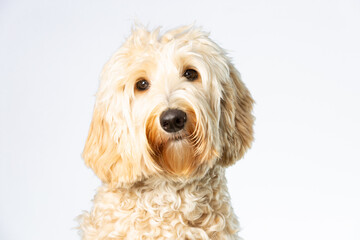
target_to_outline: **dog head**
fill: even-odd
[[[190,27],[177,28],[159,36],[159,29],[152,32],[138,26],[123,45],[111,58],[103,69],[90,129],[83,154],[86,164],[91,167],[102,181],[114,185],[132,183],[156,174],[176,178],[190,178],[198,173],[198,169],[209,169],[216,163],[226,167],[241,158],[250,146],[253,139],[253,122],[252,109],[253,101],[249,92],[241,80],[239,75],[222,48],[209,39],[208,34],[196,28]]]

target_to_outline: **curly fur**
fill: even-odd
[[[225,168],[240,159],[251,145],[253,138],[253,122],[252,109],[253,101],[249,92],[241,80],[238,72],[231,63],[224,50],[208,38],[208,34],[195,27],[183,27],[172,30],[160,37],[159,30],[150,31],[138,26],[123,45],[111,58],[104,68],[94,110],[93,118],[83,154],[86,164],[91,167],[103,183],[95,197],[93,209],[81,216],[80,227],[84,239],[238,239],[239,224],[232,209],[226,185]],[[162,130],[159,121],[159,115],[168,108],[177,108],[187,113],[188,120],[184,129],[175,134],[169,134]],[[182,73],[189,68],[195,69],[199,74],[199,78],[194,82],[185,80]],[[139,78],[150,81],[150,89],[141,93],[134,87]]]

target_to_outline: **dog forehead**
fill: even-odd
[[[189,68],[194,69],[200,73],[203,85],[208,86],[212,80],[216,80],[217,73],[224,73],[228,72],[225,55],[221,48],[209,39],[208,34],[196,29],[185,30],[185,31],[166,33],[160,37],[158,33],[142,31],[139,33],[134,33],[119,50],[120,54],[116,54],[113,58],[115,62],[119,61],[119,69],[124,73],[120,85],[130,81],[131,82],[144,78],[152,82],[152,84],[165,81],[173,83],[179,82],[184,71]],[[117,69],[115,65],[112,69]]]
[[[181,65],[182,60],[190,59],[194,57],[207,57],[221,54],[221,50],[209,37],[209,33],[202,31],[202,29],[191,25],[171,29],[162,35],[160,33],[160,28],[155,29],[154,31],[150,31],[141,26],[136,26],[132,33],[124,45],[127,53],[126,55],[135,62],[143,61],[145,58],[147,62],[159,63],[167,65],[170,63],[174,63],[177,65]]]
[[[131,65],[137,69],[146,72],[147,75],[155,76],[160,75],[177,74],[184,68],[190,65],[194,65],[193,59],[200,56],[196,53],[195,53],[191,46],[186,46],[178,44],[173,42],[168,43],[156,44],[145,47],[142,51],[138,51],[136,54],[132,56]]]

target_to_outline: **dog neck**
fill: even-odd
[[[203,186],[207,186],[212,187],[212,185],[219,181],[225,181],[225,169],[220,166],[215,166],[211,168],[199,168],[194,176],[190,177],[176,177],[169,175],[156,175],[149,177],[137,182],[130,184],[122,185],[115,187],[104,185],[110,190],[124,192],[124,191],[133,192],[139,192],[143,194],[149,194],[157,192],[162,192],[167,193],[168,191],[179,192],[179,191],[191,188],[200,188]]]
[[[230,203],[226,182],[225,173],[225,169],[220,166],[214,166],[206,172],[203,176],[185,180],[186,179],[177,179],[175,182],[174,179],[156,176],[154,176],[138,182],[130,186],[113,188],[105,184],[100,188],[96,198],[110,196],[107,198],[117,202],[125,200],[139,203],[143,202],[144,204],[149,203],[157,204],[158,207],[166,209],[168,206],[172,206],[169,209],[184,211],[187,209],[180,209],[182,205],[189,209],[187,205],[211,205],[214,203],[219,204],[219,201],[222,202]]]
[[[110,186],[104,185],[99,189],[94,201],[94,209],[89,213],[85,213],[82,217],[83,227],[88,226],[92,227],[86,230],[97,236],[98,232],[103,229],[103,225],[110,226],[114,225],[112,228],[122,227],[116,230],[116,234],[127,234],[130,236],[135,236],[147,233],[156,234],[157,229],[160,231],[168,231],[165,229],[179,228],[179,233],[184,232],[191,235],[186,239],[195,239],[196,234],[191,236],[192,231],[196,231],[213,236],[217,239],[228,239],[224,236],[235,234],[239,229],[238,223],[232,209],[226,184],[225,171],[223,167],[219,166],[215,166],[208,170],[202,178],[196,178],[191,181],[174,181],[153,177],[137,183],[130,187],[111,188]],[[178,239],[175,236],[171,239]]]

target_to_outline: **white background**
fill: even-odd
[[[360,2],[356,0],[323,1],[319,0],[285,1],[250,0],[236,1],[58,1],[21,1],[0,0],[0,240],[13,240],[78,239],[75,217],[91,207],[91,200],[100,182],[84,164],[80,156],[88,131],[100,73],[102,66],[128,35],[135,18],[152,28],[162,25],[164,30],[181,25],[195,23],[211,33],[211,37],[228,51],[256,101],[256,140],[245,158],[229,169],[227,173],[232,202],[243,228],[241,235],[247,240],[308,240],[360,240],[360,47]]]

